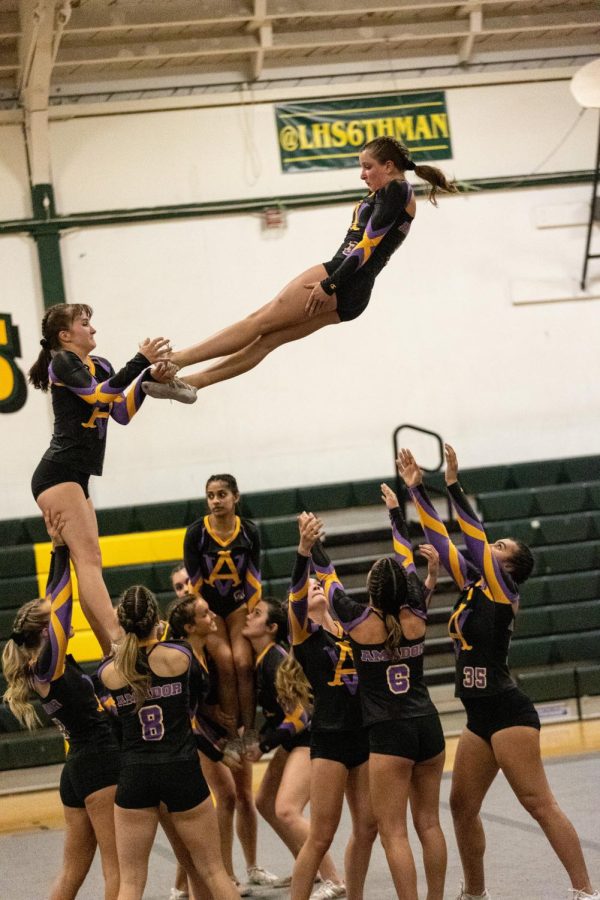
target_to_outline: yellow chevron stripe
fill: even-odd
[[[486,535],[482,528],[473,525],[464,520],[460,515],[457,515],[458,522],[464,534],[484,542],[486,541]]]

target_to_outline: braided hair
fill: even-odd
[[[515,538],[511,538],[517,546],[517,549],[510,558],[510,568],[508,568],[509,573],[513,580],[518,584],[524,583],[530,576],[533,570],[535,562],[533,555],[529,546],[520,540]]]
[[[195,604],[198,599],[197,595],[187,594],[183,597],[179,598],[172,602],[167,611],[167,619],[170,633],[173,639],[177,640],[184,639],[188,637],[185,626],[194,624],[195,614]]]
[[[6,642],[2,655],[2,667],[7,686],[3,698],[18,721],[30,730],[42,724],[30,700],[32,684],[32,662],[37,655],[42,644],[45,630],[48,626],[50,617],[49,609],[43,609],[44,600],[36,599],[24,604],[19,610],[15,618],[11,634]]]
[[[385,645],[392,658],[396,658],[403,635],[399,617],[401,608],[412,600],[419,605],[422,597],[411,597],[417,590],[422,591],[421,586],[407,577],[405,569],[392,557],[384,557],[375,562],[368,575],[367,585],[371,606],[383,614],[388,634]]]
[[[429,183],[430,187],[428,198],[433,205],[437,205],[436,194],[437,190],[449,193],[458,193],[458,188],[454,182],[449,182],[443,172],[435,166],[416,164],[410,157],[410,153],[407,147],[397,139],[390,137],[378,137],[368,142],[361,148],[361,152],[366,151],[381,164],[390,161],[402,172],[409,171],[414,171],[417,177]]]
[[[136,711],[140,708],[146,699],[151,683],[150,667],[140,652],[140,641],[148,638],[159,621],[159,608],[154,594],[143,585],[134,585],[126,590],[120,600],[117,610],[118,620],[125,633],[124,638],[118,642],[114,658],[115,669],[126,681],[131,688],[136,701]]]
[[[37,359],[28,372],[28,380],[35,388],[46,392],[49,387],[49,378],[48,371],[51,361],[53,351],[58,351],[62,349],[59,337],[61,331],[70,329],[77,317],[92,317],[93,311],[88,304],[55,304],[46,311],[41,322],[42,338],[40,342],[42,348]]]

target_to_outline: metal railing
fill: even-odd
[[[404,517],[406,513],[406,503],[408,499],[408,492],[397,470],[396,460],[400,446],[398,436],[404,429],[431,436],[437,442],[439,453],[439,461],[434,468],[422,467],[423,472],[431,474],[439,472],[444,464],[444,443],[440,434],[425,428],[408,423],[404,423],[396,427],[392,435],[394,458],[396,493],[399,499]],[[453,512],[452,505],[446,491],[438,488],[433,485],[427,485],[427,490],[431,493],[444,498],[447,504],[447,521],[453,520]]]

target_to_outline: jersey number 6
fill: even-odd
[[[388,687],[393,694],[403,694],[408,692],[410,685],[410,670],[407,664],[395,664],[387,668],[387,675]]]

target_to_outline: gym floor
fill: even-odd
[[[0,870],[2,874],[0,897],[13,900],[44,900],[62,855],[62,810],[56,789],[27,791],[27,769],[18,773],[0,773]],[[482,815],[487,837],[486,867],[488,888],[494,900],[566,900],[568,886],[565,874],[540,830],[519,805],[501,774],[490,790]],[[600,817],[599,813],[600,757],[600,720],[545,726],[542,731],[542,746],[549,780],[558,800],[579,833],[593,883],[600,886]],[[175,868],[171,851],[163,833],[159,830],[150,860],[145,900],[167,900],[173,881]],[[461,871],[449,811],[450,770],[457,740],[451,737],[448,742],[447,770],[442,783],[441,818],[448,845],[447,899],[454,900],[460,883]],[[259,816],[259,863],[281,875],[291,873],[292,857]],[[376,841],[365,891],[365,900],[392,900],[395,894],[381,845]],[[99,861],[97,857],[79,896],[82,900],[98,900],[104,893]],[[344,847],[351,827],[346,809],[333,846],[334,859],[341,869]],[[425,886],[418,842],[413,831],[411,841],[418,868],[420,896],[425,896]],[[290,892],[256,889],[254,896],[280,900]],[[236,843],[235,863],[239,878],[244,874],[241,853]],[[48,782],[55,781],[60,767],[50,767],[47,774]],[[261,764],[256,767],[256,781],[261,780]]]

